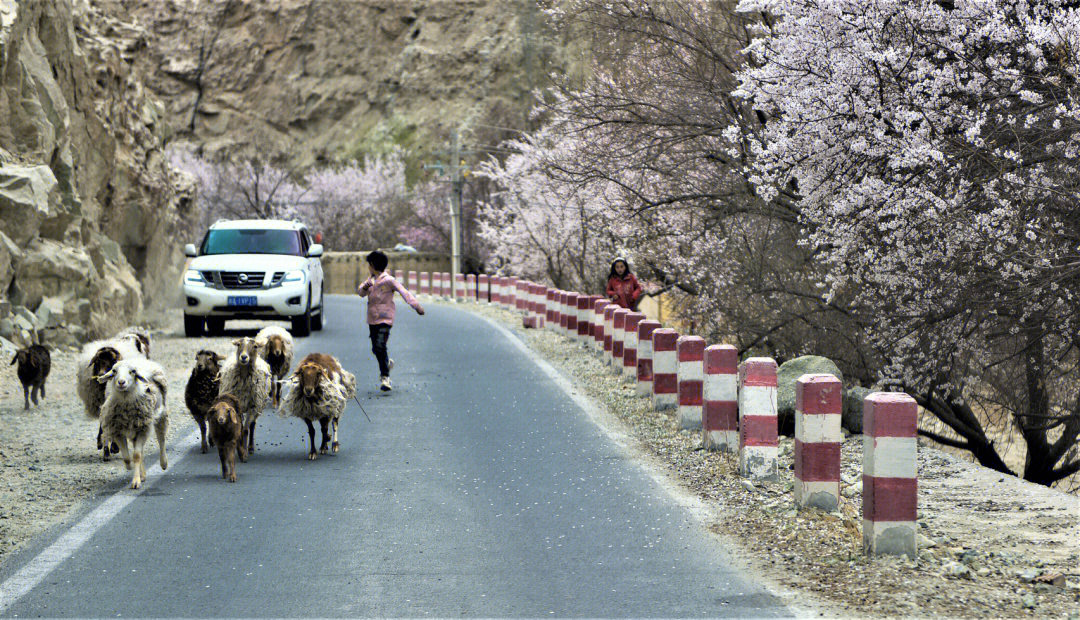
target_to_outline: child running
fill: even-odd
[[[394,296],[395,291],[399,292],[408,304],[420,315],[424,315],[425,311],[415,297],[398,281],[387,272],[388,257],[380,251],[374,251],[365,256],[371,275],[358,289],[358,294],[362,297],[369,297],[367,309],[367,318],[372,346],[372,350],[379,364],[380,376],[380,389],[387,392],[392,389],[389,374],[394,362],[388,356],[387,343],[394,320],[396,311]]]

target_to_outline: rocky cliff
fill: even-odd
[[[0,336],[17,338],[19,329],[33,325],[43,330],[45,339],[59,344],[107,334],[139,317],[144,311],[172,304],[183,256],[176,237],[190,214],[192,188],[166,165],[161,146],[170,129],[164,118],[164,108],[143,86],[133,68],[134,58],[147,48],[147,35],[140,27],[109,15],[87,0],[0,0]]]
[[[164,101],[172,128],[213,151],[243,145],[254,135],[266,136],[280,148],[299,148],[308,161],[333,160],[379,151],[395,145],[422,151],[443,148],[449,128],[465,129],[466,135],[495,137],[481,125],[523,127],[534,88],[549,60],[560,48],[547,42],[534,0],[203,0],[111,0],[151,32],[150,48],[137,61],[151,89]]]

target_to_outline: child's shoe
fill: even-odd
[[[380,389],[387,392],[392,390],[390,379],[387,375],[380,378]]]

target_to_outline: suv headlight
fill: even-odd
[[[294,270],[286,272],[282,280],[283,283],[300,283],[304,282],[306,278],[306,273],[302,270]]]
[[[200,271],[193,269],[188,269],[185,274],[185,284],[190,284],[207,286],[209,284]]]

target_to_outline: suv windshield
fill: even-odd
[[[200,254],[205,255],[234,254],[273,254],[302,256],[300,234],[294,230],[268,229],[217,229],[208,231],[201,247]]]

